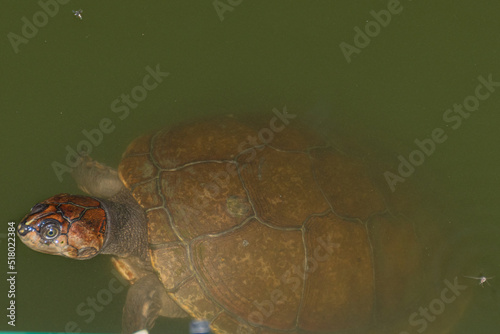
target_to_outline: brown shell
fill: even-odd
[[[277,127],[279,119],[271,120],[267,127],[254,127],[243,124],[230,117],[181,126],[138,138],[128,148],[119,169],[121,178],[147,212],[152,263],[166,289],[177,302],[195,318],[208,319],[216,333],[306,333],[320,331],[328,332],[366,329],[394,315],[414,297],[406,295],[419,264],[419,254],[411,224],[389,214],[385,198],[372,182],[368,168],[359,160],[329,147],[319,138],[290,126]]]

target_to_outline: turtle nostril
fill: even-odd
[[[18,226],[17,231],[20,236],[24,236],[33,230],[33,228],[24,224],[24,222],[21,222]]]

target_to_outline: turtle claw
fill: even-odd
[[[165,317],[174,318],[187,318],[188,314],[171,299],[166,292],[164,287],[154,273],[151,273],[137,280],[129,289],[123,311],[122,324],[122,329],[123,333],[134,333],[143,329],[151,329],[154,325],[156,318],[161,315]]]
[[[154,325],[154,323],[162,307],[162,302],[160,294],[162,287],[158,287],[158,279],[152,274],[140,279],[130,287],[127,296],[126,303],[123,310],[122,325],[122,332],[126,334],[139,332],[144,329],[151,329]]]

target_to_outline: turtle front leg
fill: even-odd
[[[125,334],[133,333],[142,329],[146,329],[150,330],[154,325],[156,318],[160,315],[175,318],[181,318],[188,317],[188,314],[179,307],[167,294],[162,284],[153,273],[139,279],[139,280],[130,287],[127,296],[125,305],[123,310],[122,327],[122,332]]]
[[[110,198],[125,188],[118,175],[117,171],[109,167],[94,160],[88,156],[86,154],[80,158],[80,163],[72,170],[72,175],[81,190],[92,196],[99,198]]]

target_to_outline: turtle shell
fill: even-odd
[[[317,136],[282,123],[275,117],[264,127],[250,126],[229,116],[163,130],[137,139],[130,144],[119,167],[120,176],[147,214],[149,245],[152,264],[165,288],[172,298],[194,318],[209,320],[215,333],[278,333],[355,332],[368,329],[397,315],[414,298],[406,292],[412,288],[413,277],[419,269],[419,250],[411,224],[391,214],[383,194],[373,183],[369,168],[359,159],[345,154],[329,146]]]

